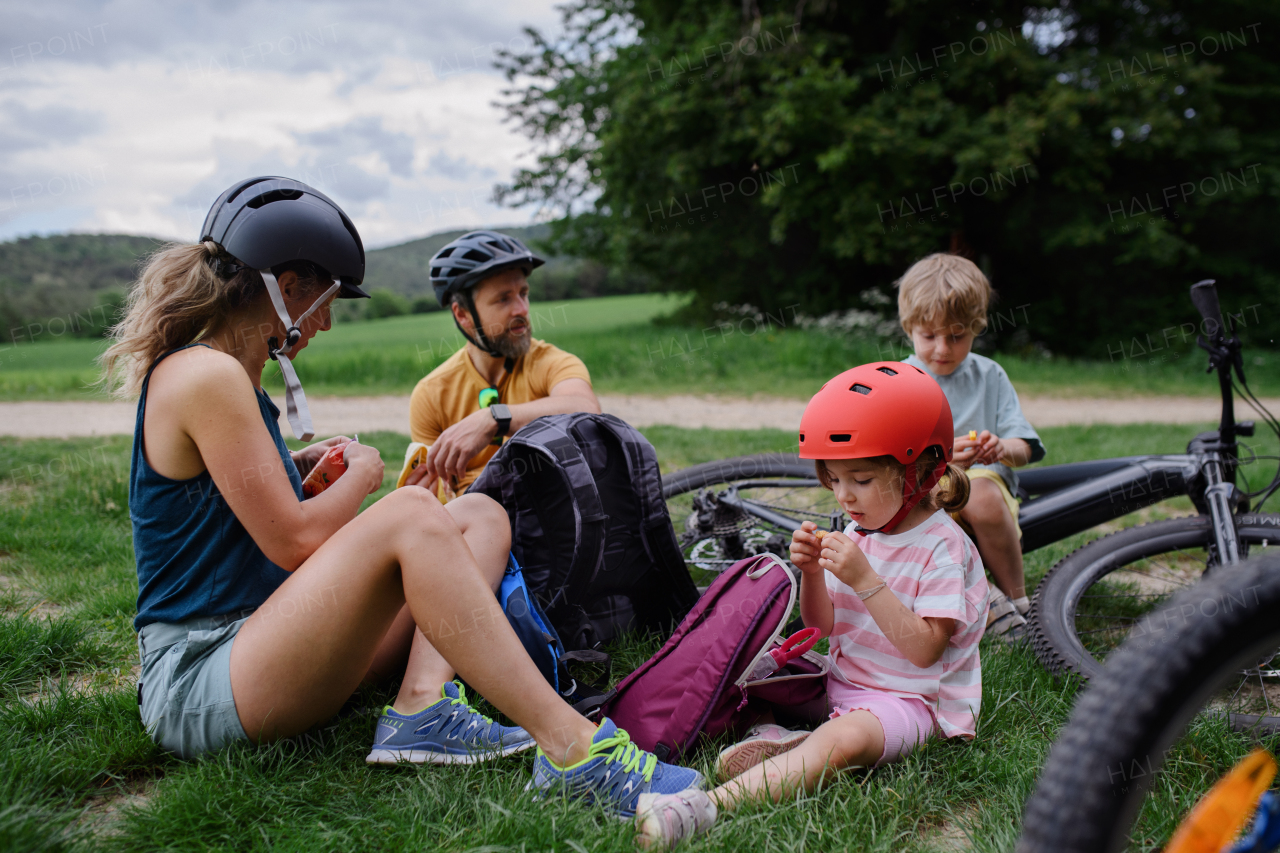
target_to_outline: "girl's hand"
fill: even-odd
[[[291,455],[303,479],[305,479],[309,473],[331,447],[348,443],[352,440],[345,436],[336,436],[319,442],[315,442],[300,450],[292,452]]]
[[[791,561],[798,569],[807,574],[821,573],[822,569],[818,564],[818,558],[821,547],[820,540],[815,534],[818,529],[816,523],[809,521],[804,521],[800,529],[794,530],[790,550]]]
[[[354,442],[349,445],[345,455],[345,459],[347,466],[347,477],[354,475],[364,478],[367,482],[367,494],[371,494],[380,488],[384,473],[384,464],[378,451],[372,447],[358,442]]]
[[[866,557],[856,543],[843,533],[834,531],[823,536],[818,564],[823,569],[829,571],[845,584],[856,590],[871,586],[880,581]]]

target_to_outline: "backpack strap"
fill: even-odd
[[[521,465],[537,464],[535,453],[549,461],[560,474],[571,497],[574,516],[574,549],[569,565],[554,575],[548,587],[550,598],[543,603],[550,620],[562,627],[578,625],[578,630],[560,632],[567,648],[576,648],[582,640],[581,629],[586,620],[581,599],[597,572],[603,558],[605,543],[605,514],[590,466],[575,439],[568,431],[565,416],[549,416],[537,419],[517,432],[488,463],[472,488],[500,500],[514,519],[516,503],[515,486]]]
[[[641,538],[651,562],[658,567],[664,577],[663,582],[654,592],[666,600],[665,609],[670,611],[663,621],[676,621],[682,618],[698,599],[698,593],[679,548],[663,494],[661,476],[656,453],[651,443],[631,425],[613,415],[584,413],[575,417],[574,423],[583,418],[589,418],[611,434],[621,445],[635,493],[638,499],[642,518]]]

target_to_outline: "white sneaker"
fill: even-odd
[[[717,808],[706,792],[699,789],[688,789],[675,794],[662,794],[646,793],[639,796],[636,808],[637,841],[641,847],[659,849],[670,847],[682,840],[708,831],[717,819]]]
[[[760,724],[748,730],[746,739],[723,750],[718,757],[716,767],[717,778],[722,782],[732,779],[759,763],[793,749],[805,740],[812,733],[806,730],[792,731],[774,724]]]

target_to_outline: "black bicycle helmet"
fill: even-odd
[[[298,181],[276,176],[263,176],[240,181],[224,192],[212,206],[201,229],[200,241],[214,241],[244,267],[266,271],[289,261],[302,260],[316,264],[341,283],[338,298],[368,298],[369,294],[359,287],[365,272],[365,254],[361,239],[354,225],[336,203],[317,190]],[[233,273],[239,270],[235,265],[223,265],[223,271]]]
[[[301,324],[335,294],[341,298],[368,298],[369,294],[359,287],[365,273],[365,255],[362,242],[353,223],[331,199],[308,185],[282,177],[271,176],[246,179],[226,190],[212,206],[201,228],[200,242],[215,241],[232,259],[216,258],[210,262],[218,274],[227,277],[249,268],[257,271],[286,333],[283,345],[275,336],[267,339],[269,357],[278,362],[285,382],[288,419],[298,440],[311,441],[314,432],[306,399],[289,355],[301,337]],[[333,282],[298,318],[291,317],[272,269],[293,261],[307,262],[324,269]]]
[[[536,268],[544,264],[544,260],[534,255],[519,239],[493,231],[479,230],[467,233],[444,246],[430,261],[430,278],[433,289],[441,305],[447,307],[453,296],[468,289],[488,277],[512,268],[522,268],[527,276]]]
[[[532,253],[519,239],[493,231],[479,230],[465,234],[443,247],[430,261],[430,280],[441,306],[447,307],[454,297],[459,297],[473,320],[476,337],[472,338],[455,318],[455,324],[464,338],[491,356],[504,357],[488,339],[484,332],[470,289],[484,279],[510,269],[521,268],[527,277],[537,267],[546,262]],[[513,359],[506,357],[505,368],[509,373],[514,363]]]

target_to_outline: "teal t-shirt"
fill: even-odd
[[[972,430],[981,433],[984,429],[1001,438],[1019,438],[1028,442],[1032,450],[1031,463],[1044,459],[1046,450],[1038,434],[1023,414],[1014,388],[1003,368],[992,359],[971,352],[949,376],[936,376],[914,353],[903,362],[920,368],[936,380],[943,391],[952,410],[955,435],[965,435]],[[976,465],[972,467],[992,469],[1000,475],[1012,494],[1017,488],[1017,478],[1013,470],[1004,464],[997,463],[989,465]]]

